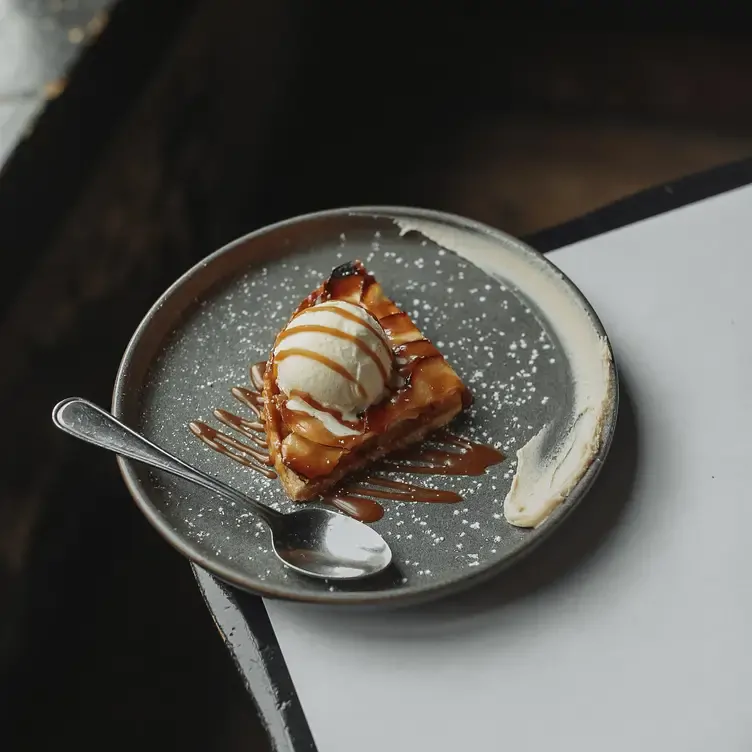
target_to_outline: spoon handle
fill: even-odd
[[[67,433],[92,444],[183,478],[205,488],[226,499],[250,505],[263,520],[271,526],[284,515],[248,497],[226,484],[199,471],[148,440],[125,425],[108,412],[88,401],[73,397],[62,401],[53,408],[52,419],[56,426]]]

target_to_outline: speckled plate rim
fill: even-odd
[[[505,556],[448,583],[425,584],[419,592],[399,590],[388,592],[312,592],[304,594],[266,585],[241,575],[234,570],[211,559],[193,542],[177,533],[152,502],[135,469],[137,463],[118,456],[117,461],[127,488],[142,513],[167,542],[190,560],[227,583],[253,594],[276,599],[319,604],[367,606],[384,605],[414,605],[461,592],[490,579],[511,567],[541,544],[576,507],[592,486],[600,471],[611,447],[618,412],[619,392],[617,369],[614,362],[610,375],[611,381],[605,419],[602,424],[599,449],[586,471],[561,505],[557,507],[543,524],[529,531],[530,540]],[[613,353],[609,338],[597,314],[581,291],[561,270],[535,249],[515,237],[484,224],[458,215],[429,209],[394,206],[356,206],[314,212],[290,218],[258,229],[234,240],[209,255],[180,276],[156,301],[141,321],[128,344],[118,370],[113,391],[112,410],[116,417],[126,420],[127,403],[134,390],[131,380],[131,372],[139,350],[148,339],[160,312],[171,298],[199,279],[209,266],[254,239],[306,221],[356,215],[387,219],[407,218],[424,220],[478,233],[545,266],[569,288],[588,314],[597,333],[605,341],[613,362]],[[135,391],[140,392],[142,384],[137,384]]]

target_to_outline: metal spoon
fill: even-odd
[[[67,398],[53,408],[52,419],[57,427],[82,440],[178,476],[199,485],[228,500],[249,505],[270,528],[273,549],[277,557],[287,566],[300,573],[317,578],[345,580],[362,578],[378,573],[389,566],[393,555],[386,541],[373,529],[358,521],[335,512],[307,506],[288,514],[278,512],[243,494],[222,482],[197,470],[136,433],[106,411],[81,398]]]

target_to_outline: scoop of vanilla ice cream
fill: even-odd
[[[289,397],[294,392],[304,393],[326,408],[335,410],[350,418],[380,400],[386,393],[392,365],[391,353],[386,334],[377,320],[361,306],[343,301],[328,301],[311,307],[292,319],[282,333],[274,350],[278,389]]]

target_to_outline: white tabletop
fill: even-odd
[[[612,340],[623,386],[622,414],[611,456],[595,489],[557,534],[511,573],[462,597],[417,610],[363,614],[271,601],[265,603],[320,752],[502,750],[576,752],[691,751],[748,752],[752,747],[752,497],[746,477],[752,472],[752,296],[752,187],[746,187],[562,249],[550,256],[580,287],[596,309]]]

